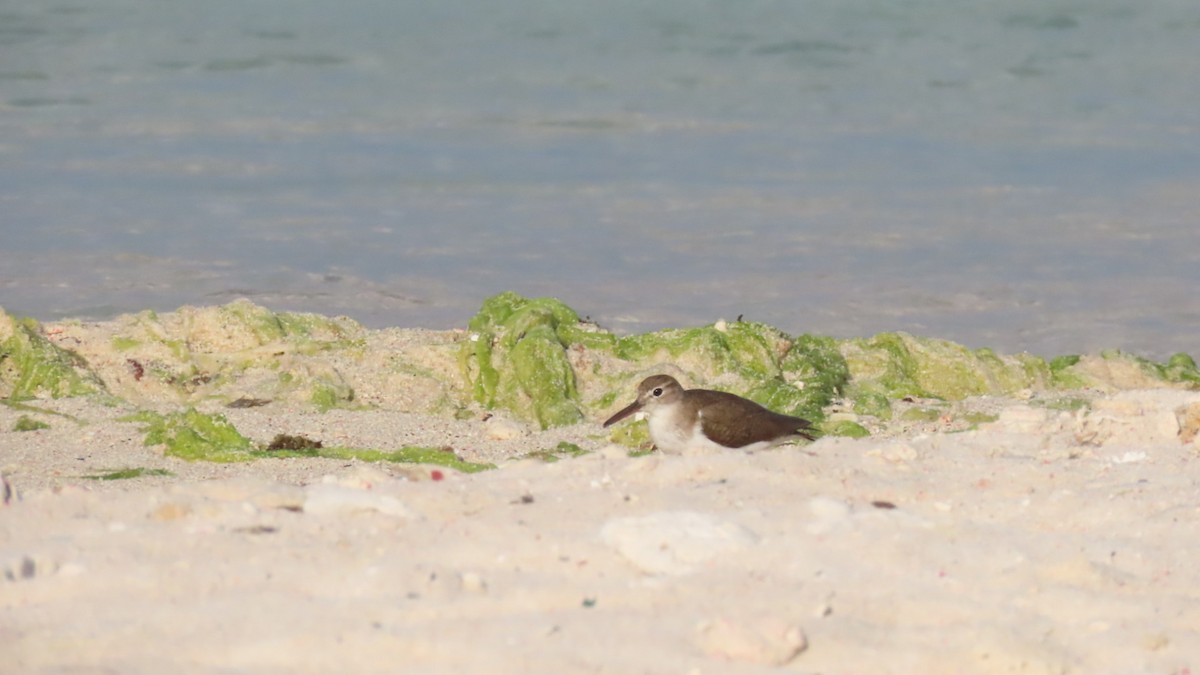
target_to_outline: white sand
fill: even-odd
[[[1100,397],[1088,412],[1057,413],[1013,401],[991,401],[1003,413],[998,422],[964,433],[905,431],[866,440],[829,439],[752,455],[630,458],[604,444],[596,424],[490,441],[484,423],[381,411],[322,413],[278,404],[229,413],[241,431],[262,442],[281,431],[302,431],[350,445],[395,447],[429,438],[492,457],[513,456],[570,438],[597,453],[556,463],[512,461],[495,471],[430,480],[434,469],[315,459],[216,465],[166,458],[115,410],[77,399],[37,403],[81,418],[43,431],[9,432],[19,412],[0,406],[0,467],[16,494],[0,512],[0,673],[97,672],[746,673],[773,670],[814,673],[1183,673],[1200,671],[1200,467],[1191,429],[1200,394],[1157,389]],[[81,476],[127,467],[166,468],[176,475],[94,482]]]

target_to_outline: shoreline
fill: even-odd
[[[460,371],[461,346],[482,330],[348,333],[328,340],[255,342],[247,332],[211,332],[194,319],[212,308],[137,326],[190,326],[188,363],[206,363],[209,382],[177,379],[179,362],[150,342],[127,345],[134,322],[45,324],[59,345],[71,341],[103,377],[107,394],[35,398],[0,408],[0,471],[15,493],[0,511],[0,639],[5,645],[2,671],[45,673],[79,669],[121,672],[248,670],[259,672],[378,671],[403,667],[428,672],[767,672],[1134,672],[1181,673],[1198,667],[1200,574],[1192,563],[1190,543],[1199,537],[1200,392],[1181,384],[1142,379],[1136,362],[1099,360],[1112,376],[1106,387],[889,401],[888,420],[851,412],[847,398],[825,406],[824,429],[852,420],[872,434],[858,439],[829,433],[814,443],[699,457],[638,456],[598,424],[609,408],[588,404],[577,422],[542,429],[533,410],[444,405],[469,391],[468,383],[439,376]],[[190,461],[147,443],[146,425],[127,416],[147,409],[166,416],[183,407],[222,417],[257,446],[284,432],[347,448],[449,447],[465,461],[495,463],[496,469],[467,474],[446,466],[330,457],[265,458],[231,462]],[[337,390],[336,371],[355,397],[322,409],[299,374]],[[276,369],[237,365],[220,343],[280,361]],[[597,347],[571,357],[599,373],[621,366]],[[579,401],[608,401],[598,381],[580,377]],[[269,384],[275,395],[261,407],[229,408],[232,399],[261,396]],[[49,429],[12,431],[21,416],[49,422]],[[139,477],[106,481],[85,477],[143,468]],[[609,407],[622,406],[633,391],[619,380]],[[691,375],[706,371],[682,357],[674,362]],[[551,451],[573,443],[583,454]]]

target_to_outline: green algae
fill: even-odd
[[[326,412],[331,409],[341,407],[353,401],[353,390],[344,385],[338,387],[336,383],[319,381],[314,384],[309,401],[322,412]]]
[[[779,358],[790,342],[785,335],[772,327],[756,323],[734,323],[720,328],[713,326],[671,329],[623,337],[615,344],[614,355],[622,360],[647,365],[669,361],[706,379],[725,373],[736,373],[752,380],[763,377],[776,377],[780,375]]]
[[[824,417],[823,408],[841,395],[850,373],[834,339],[808,335],[794,338],[767,324],[748,322],[666,330],[618,338],[579,318],[573,310],[554,298],[528,299],[510,292],[488,298],[469,325],[470,333],[460,352],[460,367],[473,399],[487,408],[502,407],[545,428],[576,423],[583,419],[582,409],[609,409],[618,399],[628,395],[632,380],[659,364],[669,363],[685,372],[695,382],[719,381],[718,387],[745,396],[778,411],[819,422]],[[600,358],[582,360],[591,366],[576,371],[568,354],[576,351],[582,354],[596,353]],[[581,382],[589,384],[587,399],[580,395]],[[638,439],[628,438],[618,442],[634,444]]]
[[[851,386],[852,393],[851,397],[854,411],[860,415],[872,416],[882,420],[890,420],[893,416],[892,403],[887,394],[882,391],[863,386]]]
[[[936,408],[914,407],[905,411],[898,418],[903,421],[926,422],[937,421],[944,412]]]
[[[202,413],[190,407],[186,411],[163,414],[146,411],[124,418],[123,421],[134,421],[143,423],[144,445],[163,445],[165,455],[192,461],[206,461],[224,463],[247,461],[254,459],[252,442],[240,433],[223,415]]]
[[[1095,387],[1123,388],[1160,385],[1200,388],[1200,369],[1188,354],[1177,354],[1162,363],[1114,350],[1101,352],[1096,358],[1065,354],[1048,361],[1028,354],[1000,355],[989,349],[972,350],[948,341],[914,337],[903,333],[884,333],[869,339],[846,340],[840,344],[851,369],[851,384],[846,390],[857,412],[887,419],[891,417],[890,402],[904,397],[931,398],[953,401],[980,395],[1008,396],[1022,390],[1039,391],[1069,391]]]
[[[565,458],[575,458],[589,453],[576,444],[565,441],[562,441],[553,448],[534,451],[523,455],[522,458],[529,459],[539,459],[548,463],[553,463]]]
[[[76,416],[46,408],[41,407],[18,401],[0,398],[0,404],[17,411],[61,417],[80,425],[84,425],[85,421]],[[99,398],[99,402],[106,404],[109,402],[106,398]]]
[[[113,350],[119,352],[128,351],[141,346],[142,342],[138,340],[124,336],[116,336],[112,338],[111,343]]]
[[[960,418],[967,423],[972,428],[976,428],[980,425],[994,422],[998,420],[999,416],[995,414],[979,412],[966,412]]]
[[[651,447],[653,443],[649,435],[648,423],[644,420],[617,425],[613,427],[607,439],[612,443],[626,447],[638,449]]]
[[[870,411],[883,419],[891,416],[883,402],[909,397],[939,399],[953,401],[980,395],[1008,395],[1025,388],[1043,388],[1053,381],[1053,370],[1043,359],[1026,354],[1001,356],[989,349],[973,349],[945,340],[915,337],[906,333],[882,333],[871,338],[845,340],[839,344],[850,369],[851,383],[847,391],[857,410]]]
[[[1082,357],[1078,355],[1062,355],[1052,359],[1047,363],[1051,376],[1051,384],[1057,388],[1068,389],[1084,388],[1088,381],[1073,369],[1080,363]]]
[[[223,463],[250,461],[267,458],[316,457],[374,462],[386,461],[391,462],[437,465],[469,473],[495,468],[495,465],[467,462],[442,448],[408,447],[393,451],[339,447],[321,447],[287,450],[269,450],[258,447],[240,433],[223,415],[201,413],[192,408],[184,411],[166,414],[144,411],[125,417],[121,421],[134,421],[144,424],[145,445],[163,445],[165,455],[192,461],[205,461]]]
[[[444,387],[438,413],[477,416],[478,406],[506,409],[522,420],[546,428],[577,423],[630,399],[637,380],[656,371],[675,373],[690,386],[719,389],[747,397],[777,411],[806,418],[830,434],[825,412],[836,404],[868,418],[892,419],[892,402],[907,397],[953,401],[980,395],[1008,396],[1019,391],[1052,392],[1144,386],[1200,387],[1200,369],[1188,354],[1175,354],[1162,363],[1116,351],[1046,360],[1026,354],[1008,355],[903,333],[885,333],[869,338],[842,340],[813,335],[791,336],[767,324],[740,321],[619,337],[587,321],[559,300],[503,293],[486,300],[470,323],[468,338],[445,348],[457,350],[462,381],[446,382],[447,376],[405,361],[394,369]],[[347,381],[334,365],[363,358],[365,329],[348,319],[273,312],[246,300],[214,308],[185,308],[162,318],[150,311],[126,320],[132,330],[111,340],[111,348],[135,358],[147,378],[136,382],[122,372],[108,384],[127,388],[130,395],[147,386],[178,390],[181,401],[215,398],[232,383],[251,383],[237,394],[307,402],[322,411],[354,404],[356,382]],[[15,321],[0,311],[0,395],[9,406],[17,399],[104,393],[104,384],[81,357],[46,340],[35,322]],[[644,421],[613,428],[610,439],[628,447],[647,447],[649,440]],[[39,353],[36,367],[25,366],[31,352]],[[191,448],[180,453],[229,452]],[[22,356],[10,343],[21,342]]]
[[[32,319],[15,319],[0,309],[0,397],[16,400],[26,400],[45,397],[60,398],[105,393],[104,384],[89,368],[85,360],[74,352],[58,347],[41,334],[40,325]]]
[[[506,292],[487,299],[479,312],[469,323],[470,337],[460,350],[460,366],[474,400],[489,409],[499,406],[512,411],[524,419],[536,421],[543,429],[577,423],[583,419],[574,372],[566,353],[567,345],[589,333],[579,328],[580,321],[576,312],[554,298],[526,299],[514,293]]]
[[[14,424],[12,430],[15,432],[21,432],[41,430],[50,428],[50,424],[31,418],[26,415],[21,415]]]
[[[185,307],[161,316],[151,311],[121,318],[121,334],[112,339],[112,348],[127,354],[140,370],[134,381],[121,376],[114,381],[133,399],[167,389],[182,403],[217,396],[231,383],[243,384],[237,395],[311,402],[322,410],[347,406],[353,399],[353,389],[333,366],[335,359],[360,359],[366,344],[366,329],[349,318],[302,313],[276,312],[243,299],[215,307]]]
[[[575,386],[575,375],[562,344],[549,326],[541,325],[532,328],[512,346],[509,357],[516,383],[520,392],[531,402],[535,419],[543,429],[575,423],[583,419]]]
[[[310,313],[276,312],[245,299],[239,299],[215,309],[219,324],[227,330],[241,331],[249,334],[252,345],[260,346],[278,342],[290,342],[292,346],[306,352],[361,344],[362,327],[346,317],[331,317]]]
[[[145,476],[173,476],[176,474],[164,469],[150,469],[138,467],[117,470],[101,474],[83,476],[87,479],[104,481],[123,480],[137,478]]]
[[[1177,353],[1162,363],[1118,350],[1103,350],[1097,354],[1061,357],[1051,361],[1055,387],[1061,390],[1095,388],[1120,390],[1161,386],[1189,389],[1200,389],[1200,370],[1191,356],[1185,353]]]
[[[281,458],[316,457],[367,462],[387,462],[413,464],[428,464],[452,469],[465,473],[475,473],[496,468],[494,464],[468,462],[442,448],[408,446],[395,451],[342,447],[329,447],[288,450],[254,450],[249,454],[255,458]]]
[[[824,408],[841,396],[849,378],[848,366],[832,338],[809,335],[792,338],[770,326],[751,322],[739,322],[719,328],[715,326],[683,329],[672,329],[622,338],[615,354],[642,369],[668,360],[702,380],[727,380],[733,374],[732,385],[723,385],[723,389],[750,399],[778,412],[802,417],[816,423],[824,419]]]
[[[849,420],[838,420],[825,423],[821,428],[822,433],[827,436],[837,436],[853,438],[861,438],[870,436],[870,432],[864,427],[856,422]]]
[[[807,334],[798,336],[780,362],[780,368],[789,382],[801,384],[801,390],[806,398],[804,405],[796,409],[796,414],[807,414],[814,418],[823,418],[821,410],[843,395],[850,378],[848,363],[833,338]]]
[[[1165,382],[1188,385],[1192,387],[1200,387],[1200,370],[1192,357],[1185,353],[1178,353],[1173,355],[1164,363],[1159,363],[1139,357],[1131,357],[1151,376]]]
[[[1069,396],[1059,398],[1051,399],[1041,402],[1042,407],[1053,410],[1072,412],[1085,409],[1090,408],[1091,404],[1091,399],[1084,397],[1078,397]]]

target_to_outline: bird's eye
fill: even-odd
[[[655,397],[659,397],[663,394],[663,389],[661,388],[655,388],[652,393]]]

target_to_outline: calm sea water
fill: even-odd
[[[895,329],[1044,356],[1113,346],[1152,356],[1200,349],[1200,5],[1193,0],[1022,0],[976,4],[950,0],[696,1],[529,0],[452,2],[253,0],[187,2],[0,0],[0,306],[43,319],[220,303],[244,295],[270,307],[349,315],[373,326],[459,327],[496,291],[556,296],[610,328],[627,332],[745,317],[792,330],[854,337]]]

